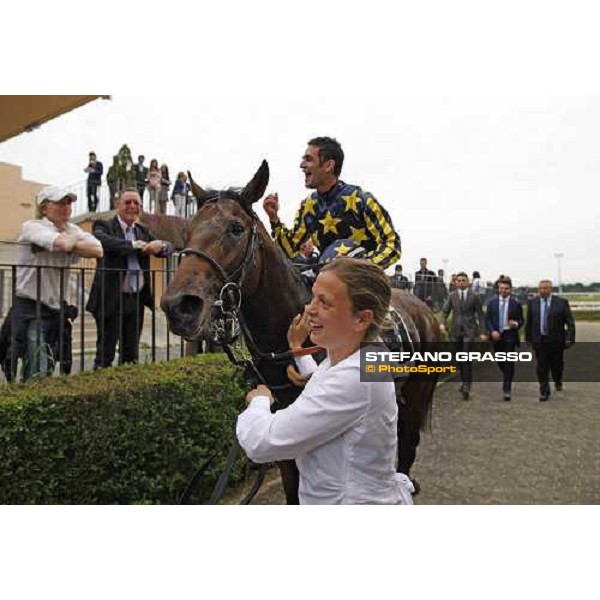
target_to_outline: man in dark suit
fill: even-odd
[[[456,279],[457,289],[449,294],[442,309],[443,321],[440,327],[442,333],[447,333],[448,319],[451,311],[454,315],[454,324],[452,330],[452,336],[456,345],[456,351],[468,352],[471,350],[477,334],[475,330],[479,329],[480,341],[486,341],[484,317],[480,297],[469,289],[469,282],[468,275],[464,272],[459,272]],[[472,366],[470,362],[460,361],[459,365],[461,380],[461,391],[464,400],[468,400],[472,383]]]
[[[420,269],[415,272],[415,279],[414,294],[431,307],[434,283],[436,281],[436,277],[435,273],[427,268],[427,258],[420,258]]]
[[[512,296],[512,283],[510,278],[502,276],[498,281],[498,295],[494,297],[488,302],[486,312],[486,329],[492,340],[495,352],[513,352],[520,343],[519,338],[519,329],[523,324],[523,315],[521,305]],[[511,388],[514,375],[514,362],[496,362],[503,375],[503,396],[505,401],[511,401]]]
[[[142,155],[138,155],[138,163],[133,167],[136,179],[136,186],[141,199],[143,200],[143,195],[146,188],[147,183],[148,179],[148,168],[144,165],[145,157]]]
[[[539,284],[539,296],[528,301],[528,311],[525,331],[526,335],[526,340],[532,344],[536,355],[538,380],[540,387],[540,401],[548,401],[550,394],[549,375],[550,371],[557,391],[562,391],[564,366],[564,350],[575,343],[575,325],[568,301],[552,293],[552,284],[550,280],[541,280]]]
[[[398,264],[395,267],[394,275],[390,277],[390,286],[394,288],[403,289],[410,289],[410,283],[407,277],[403,273],[402,265]]]
[[[150,271],[150,256],[167,257],[174,251],[171,243],[158,240],[144,227],[136,222],[140,214],[141,199],[136,189],[127,188],[119,194],[115,207],[117,215],[111,220],[99,220],[94,223],[93,233],[101,243],[104,250],[104,257],[99,260],[86,310],[94,315],[97,327],[97,342],[95,368],[111,366],[114,359],[117,341],[119,341],[119,363],[137,362],[139,342],[144,320],[144,306],[154,310]]]
[[[99,161],[97,159],[95,152],[89,152],[89,161],[88,165],[84,170],[84,172],[88,173],[87,188],[88,212],[95,212],[98,205],[98,188],[101,184],[101,179],[103,172],[103,164]]]

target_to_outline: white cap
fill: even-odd
[[[45,201],[55,202],[59,202],[66,198],[70,198],[72,202],[77,200],[77,195],[71,192],[64,193],[60,188],[53,186],[47,186],[40,191],[37,195],[37,206],[41,205]]]

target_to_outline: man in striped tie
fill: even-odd
[[[551,373],[557,391],[562,391],[563,387],[564,357],[564,350],[575,343],[575,324],[571,312],[568,300],[553,294],[552,283],[549,279],[539,281],[539,296],[528,301],[527,321],[525,331],[526,340],[532,344],[535,352],[537,364],[537,376],[540,387],[540,401],[547,401],[550,396],[549,377]]]
[[[137,362],[139,355],[139,343],[144,321],[144,308],[154,309],[155,304],[150,269],[150,257],[166,258],[173,253],[172,243],[156,239],[147,228],[138,222],[141,208],[141,198],[136,188],[124,188],[116,200],[116,213],[113,219],[94,221],[93,232],[102,245],[105,256],[98,261],[97,268],[86,308],[95,318],[97,329],[95,368],[111,367],[115,357],[117,341],[119,345],[119,364]]]

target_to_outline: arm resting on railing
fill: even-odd
[[[103,249],[101,245],[86,240],[78,239],[72,251],[76,254],[84,258],[103,258]]]

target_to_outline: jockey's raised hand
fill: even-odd
[[[279,207],[278,193],[273,193],[266,196],[263,202],[263,207],[268,216],[271,223],[275,224],[279,222],[279,217],[278,215]]]

